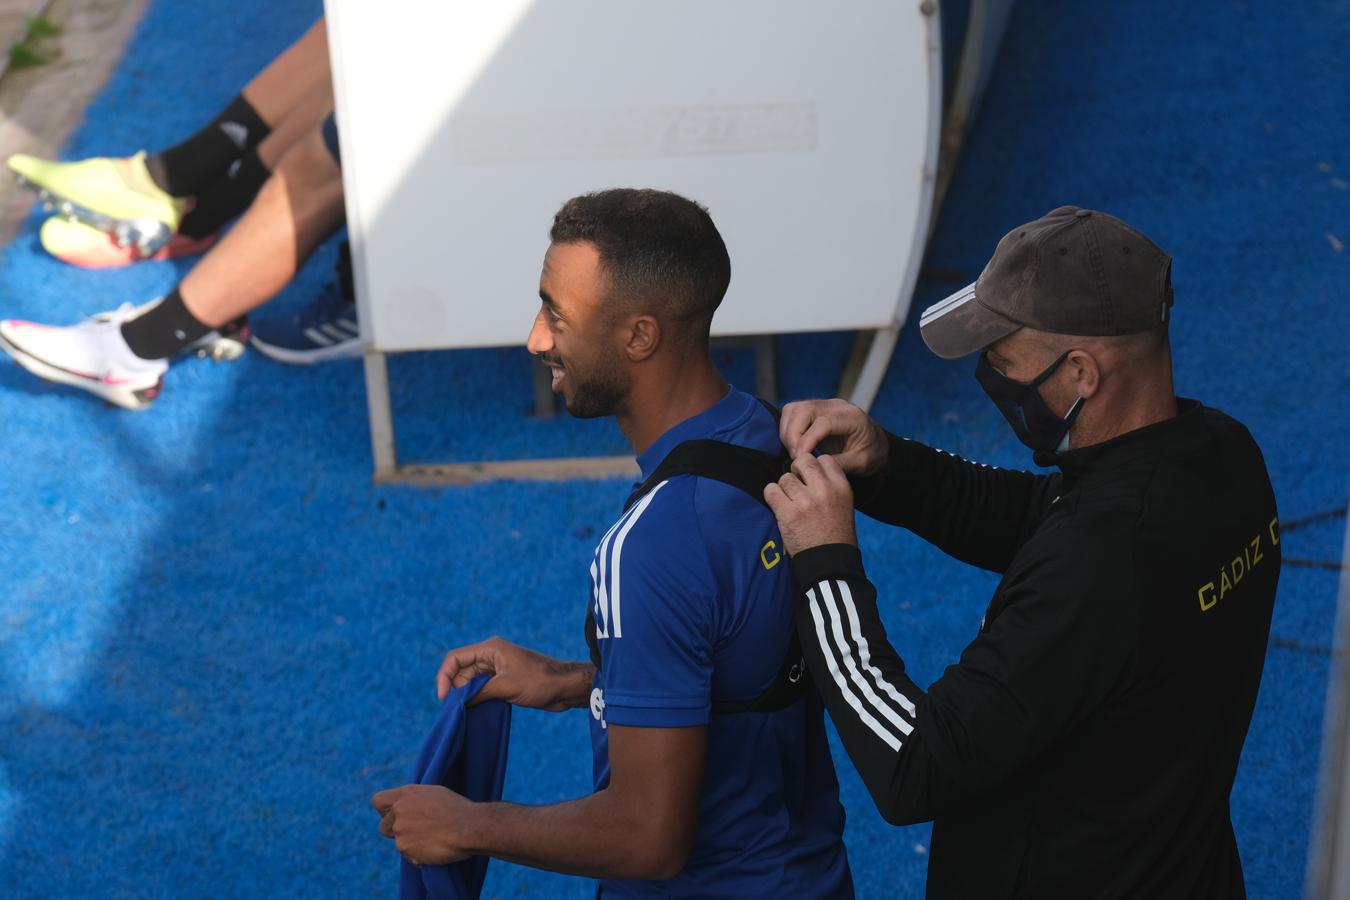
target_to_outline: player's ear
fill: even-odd
[[[630,362],[640,362],[650,357],[660,345],[662,335],[661,326],[656,318],[648,314],[640,314],[628,318],[624,334],[625,339],[624,352]]]

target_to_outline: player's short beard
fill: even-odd
[[[587,419],[612,415],[617,413],[630,388],[629,374],[617,350],[604,344],[605,348],[588,371],[584,373],[572,368],[566,369],[566,376],[572,380],[572,395],[566,405],[570,414],[576,418]]]

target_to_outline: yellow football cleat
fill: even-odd
[[[141,152],[130,158],[94,158],[72,162],[55,162],[24,154],[11,155],[6,163],[22,183],[35,189],[45,208],[71,221],[78,221],[111,235],[118,245],[134,248],[143,257],[152,256],[167,244],[176,231],[189,202],[171,196],[155,185],[146,168],[145,153]]]
[[[145,256],[137,246],[119,244],[113,236],[76,220],[72,221],[58,216],[53,216],[44,221],[39,233],[40,244],[49,254],[69,264],[88,269],[98,269],[124,267],[138,262],[168,259],[203,252],[215,242],[217,235],[196,239],[177,234],[155,252]]]

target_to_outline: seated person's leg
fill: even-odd
[[[74,218],[53,216],[43,223],[40,233],[41,245],[52,255],[70,264],[86,268],[106,268],[126,266],[146,259],[159,260],[203,252],[215,241],[218,231],[248,207],[285,151],[331,113],[333,102],[330,84],[322,83],[288,112],[257,146],[249,149],[192,199],[169,243],[147,257],[138,246],[120,244],[116,237]],[[125,182],[119,179],[117,189]]]
[[[257,147],[251,149],[233,163],[218,177],[197,194],[192,207],[183,217],[178,233],[194,241],[200,241],[213,236],[226,224],[246,210],[287,151],[332,115],[333,101],[331,86],[325,81],[294,106]]]
[[[159,258],[202,250],[206,239],[250,202],[280,154],[320,119],[332,103],[325,27],[322,19],[258,75],[210,123],[183,142],[147,158],[143,153],[129,158],[98,158],[69,163],[53,162],[22,154],[11,156],[7,164],[24,181],[39,190],[43,200],[68,221],[45,223],[42,234],[43,246],[58,257],[87,268],[120,265],[143,258]],[[113,248],[89,231],[91,227],[114,236]],[[275,130],[278,134],[269,155],[264,145]],[[189,239],[168,246],[178,232]],[[195,205],[187,198],[204,193]]]
[[[242,91],[242,95],[258,112],[261,117],[275,127],[299,108],[307,105],[316,93],[329,92],[331,102],[331,79],[327,33],[324,19],[320,17],[302,37],[259,73]]]
[[[188,275],[180,286],[189,310],[205,327],[215,327],[246,313],[268,301],[287,284],[317,245],[341,226],[344,216],[341,171],[326,145],[321,128],[317,128],[284,154],[277,169],[239,222]]]
[[[357,356],[361,351],[349,246],[345,239],[339,248],[339,256],[335,268],[335,277],[310,304],[293,314],[261,318],[255,321],[251,330],[251,343],[262,354],[279,362],[294,364],[310,364]],[[335,119],[331,116],[323,123],[322,134],[333,159],[341,164]]]
[[[0,346],[26,368],[44,378],[78,386],[126,408],[143,408],[157,397],[169,358],[211,332],[266,302],[282,289],[317,245],[341,225],[344,213],[340,169],[325,143],[321,129],[315,129],[282,157],[277,169],[238,224],[194,267],[178,288],[150,307],[125,307],[63,329],[10,320],[0,322]]]
[[[258,145],[297,109],[311,103],[314,96],[330,90],[327,38],[324,20],[320,19],[296,42],[264,68],[214,120],[188,139],[149,158],[145,164],[153,180],[161,189],[176,197],[194,196],[222,174],[242,153]]]

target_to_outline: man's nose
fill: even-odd
[[[550,352],[553,348],[553,341],[541,310],[535,318],[527,340],[527,348],[529,352],[535,355]]]

